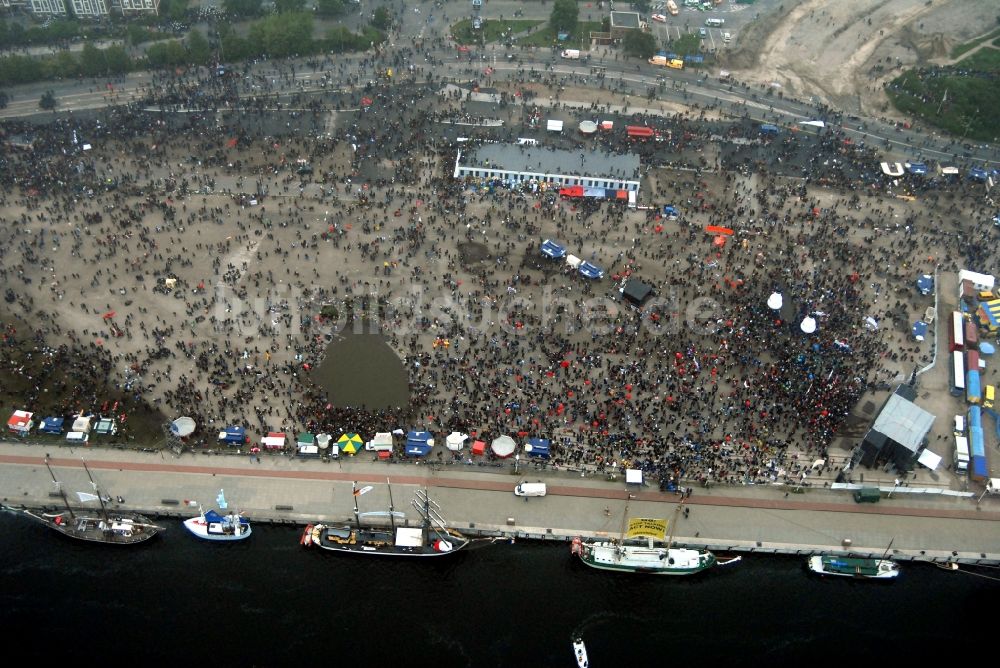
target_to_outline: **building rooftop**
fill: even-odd
[[[640,15],[636,12],[630,12],[614,11],[610,13],[610,23],[612,28],[640,29]]]
[[[462,155],[462,164],[467,167],[477,167],[508,171],[593,177],[615,177],[621,179],[638,180],[640,176],[640,164],[638,154],[623,154],[591,150],[577,151],[547,148],[539,146],[523,146],[512,144],[490,143],[475,148]]]
[[[924,438],[931,428],[935,416],[916,405],[904,395],[908,393],[897,391],[890,396],[870,429],[883,435],[888,439],[897,443],[915,453],[919,450]]]

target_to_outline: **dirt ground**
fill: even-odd
[[[775,82],[788,94],[802,98],[814,97],[848,112],[890,118],[897,115],[883,91],[883,85],[905,69],[925,63],[941,65],[949,63],[951,48],[996,28],[1000,8],[994,0],[806,0],[798,3],[784,2],[768,10],[760,4],[761,19],[740,32],[737,47],[724,56],[723,64],[737,79],[767,85]]]

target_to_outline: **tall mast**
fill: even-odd
[[[633,496],[632,494],[628,494],[624,511],[622,517],[620,528],[620,534],[618,542],[620,546],[624,544],[624,538],[625,530],[629,507],[629,503]]]
[[[667,551],[672,547],[674,532],[676,524],[677,518],[683,505],[684,501],[683,496],[682,499],[678,504],[675,510],[675,512],[670,524],[670,531],[668,540],[667,545]]]
[[[894,536],[890,541],[882,556],[882,560],[886,560],[885,559],[888,554],[894,540]]]
[[[389,516],[393,535],[395,535],[394,508],[389,478],[387,476],[387,487],[389,495],[390,502],[389,511]]]
[[[60,482],[56,479],[52,470],[49,464],[49,459],[46,455],[44,462],[56,487],[57,490],[63,500],[67,510],[72,518],[76,519],[75,515],[71,508],[64,490]]]
[[[359,491],[357,487],[357,481],[352,481],[352,489],[354,500],[354,511],[356,526],[360,531],[361,527],[359,513],[358,501]]]
[[[81,460],[90,480],[92,486],[98,498],[101,508],[102,516],[107,523],[109,519],[104,499],[99,487],[93,478],[85,460],[81,459]]]

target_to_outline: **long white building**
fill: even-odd
[[[473,177],[484,178],[498,178],[506,182],[521,182],[533,180],[567,186],[593,187],[638,192],[640,185],[640,163],[638,155],[593,151],[575,151],[523,145],[490,143],[458,153],[453,174],[455,178]]]

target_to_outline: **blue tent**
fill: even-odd
[[[404,448],[404,453],[408,456],[423,457],[427,455],[433,447],[432,441],[433,437],[431,433],[426,431],[409,431],[406,436],[406,440]]]
[[[981,355],[992,355],[995,351],[995,347],[988,342],[984,341],[979,341],[979,351]]]
[[[45,417],[41,422],[39,426],[38,431],[42,433],[55,434],[61,434],[63,429],[64,418],[60,417]]]
[[[548,459],[550,456],[550,442],[548,439],[534,438],[528,438],[524,450],[527,456],[532,457],[538,457]]]
[[[971,168],[969,171],[969,178],[977,181],[984,182],[987,180],[988,176],[986,170],[979,168]]]
[[[585,277],[593,279],[598,279],[603,277],[604,273],[604,270],[588,262],[584,261],[580,265],[578,269],[579,273]]]
[[[542,254],[550,258],[555,259],[563,258],[566,254],[566,248],[553,240],[546,239],[541,245],[540,249]]]
[[[928,295],[932,293],[934,285],[933,276],[925,274],[917,278],[916,285],[921,294]]]
[[[242,445],[245,441],[245,427],[227,426],[224,430],[219,432],[219,441],[227,444]]]
[[[919,341],[924,340],[928,330],[928,323],[921,321],[916,321],[912,327],[912,334],[914,338]]]
[[[663,215],[667,217],[674,218],[678,218],[679,214],[678,210],[672,205],[665,205],[663,208]]]
[[[908,163],[907,168],[910,173],[916,175],[923,175],[927,174],[928,170],[927,166],[922,163]]]

